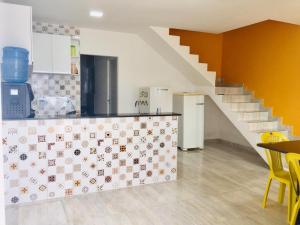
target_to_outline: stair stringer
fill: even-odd
[[[238,113],[231,110],[228,104],[224,103],[222,99],[223,97],[224,96],[215,94],[215,87],[201,86],[200,91],[208,95],[215,103],[218,107],[231,122],[239,131],[242,135],[248,142],[264,160],[267,164],[267,161],[265,153],[263,149],[257,146],[257,143],[260,143],[260,134],[249,130],[247,122],[245,122],[238,120]]]
[[[199,63],[199,56],[190,54],[190,48],[187,46],[180,46],[180,38],[177,36],[169,36],[169,28],[159,27],[149,27],[138,34],[148,44],[160,55],[170,64],[178,70],[192,82],[197,85],[211,86],[215,86],[216,72],[210,71],[207,70],[207,63]]]

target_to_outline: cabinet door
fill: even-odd
[[[27,6],[18,5],[5,3],[0,3],[0,62],[1,64],[2,60],[2,48],[6,46],[12,46],[24,48],[29,51],[29,63],[32,64],[32,58],[31,54],[32,50],[32,12],[31,7]]]
[[[52,35],[53,45],[53,73],[64,74],[70,74],[71,72],[71,54],[70,50],[71,42],[71,38],[70,36],[56,35]]]
[[[33,50],[34,54],[33,55],[34,57],[33,62],[34,60],[33,67],[33,72],[40,73],[52,73],[53,69],[52,50],[52,35],[48,34],[37,33],[33,33]]]

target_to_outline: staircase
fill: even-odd
[[[266,158],[263,150],[256,145],[260,142],[260,135],[267,131],[279,131],[283,133],[292,140],[290,127],[284,126],[279,118],[273,117],[271,109],[265,108],[262,101],[255,98],[253,94],[241,85],[224,85],[216,84],[216,72],[207,70],[207,64],[200,62],[198,55],[190,54],[190,47],[180,45],[180,37],[169,35],[169,28],[155,27],[151,27],[146,31],[142,32],[140,36],[171,64],[185,75],[186,77],[199,86],[199,91],[200,91],[208,95],[246,139],[249,143],[266,162]]]

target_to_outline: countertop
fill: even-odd
[[[163,113],[158,113],[160,114],[154,113],[127,113],[107,114],[102,114],[84,115],[80,115],[74,114],[59,116],[38,116],[30,118],[14,119],[3,119],[3,121],[16,120],[38,120],[57,119],[76,119],[95,118],[104,118],[123,117],[146,117],[165,116],[181,116],[181,114],[172,112],[167,112]]]
[[[199,92],[177,92],[179,93],[174,93],[174,95],[185,96],[193,96],[206,95],[205,93]]]

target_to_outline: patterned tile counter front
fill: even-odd
[[[167,181],[176,180],[177,168],[177,116],[159,116],[155,117],[133,117],[111,118],[74,119],[3,121],[3,144],[6,204],[24,203],[88,193]]]

